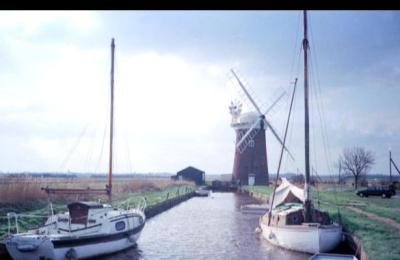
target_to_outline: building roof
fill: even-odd
[[[191,166],[189,166],[177,172],[177,174],[179,174],[189,170],[195,171],[203,173],[205,172],[203,171]]]

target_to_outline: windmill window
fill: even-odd
[[[115,226],[116,230],[119,231],[124,230],[125,228],[125,223],[124,221],[120,221],[116,223]]]
[[[253,148],[255,144],[254,140],[250,140],[248,144],[249,144],[249,147]]]

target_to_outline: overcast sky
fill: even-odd
[[[50,12],[19,12],[1,11],[0,16],[0,144],[0,172],[40,171],[53,172],[107,172],[108,140],[110,61],[110,43],[113,36],[116,42],[115,102],[115,167],[117,172],[175,172],[189,165],[199,168],[211,174],[232,172],[236,133],[230,126],[231,119],[228,107],[231,100],[238,99],[245,104],[245,112],[251,109],[229,71],[233,67],[246,84],[262,110],[267,108],[282,91],[287,91],[286,97],[266,116],[282,137],[288,110],[289,96],[294,78],[299,78],[293,117],[288,138],[288,146],[297,160],[285,160],[284,171],[304,171],[304,115],[301,40],[301,12],[255,11],[157,11],[87,12],[82,11]],[[400,62],[400,12],[382,11],[310,11],[311,85],[311,164],[321,174],[337,171],[332,164],[345,147],[362,146],[374,153],[377,161],[371,172],[388,174],[388,150],[391,146],[394,160],[400,164]],[[271,133],[267,130],[268,161],[271,173],[276,171],[280,146]]]

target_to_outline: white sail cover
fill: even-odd
[[[305,201],[304,194],[304,190],[290,183],[286,178],[282,178],[282,182],[275,192],[275,196],[272,208],[273,209],[280,205],[284,203],[295,202],[303,203]]]

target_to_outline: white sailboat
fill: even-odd
[[[110,254],[134,246],[140,235],[145,224],[146,218],[144,212],[145,202],[135,208],[127,209],[122,209],[114,208],[109,204],[103,204],[96,202],[89,202],[80,201],[68,204],[68,212],[52,215],[47,220],[43,227],[23,233],[18,233],[17,214],[9,214],[9,228],[10,226],[10,218],[15,216],[17,229],[17,234],[8,234],[4,241],[7,250],[10,256],[14,259],[79,259],[93,257],[105,254]],[[111,48],[111,56],[112,60],[111,71],[111,104],[110,127],[109,182],[106,189],[44,189],[50,194],[72,194],[81,193],[108,194],[110,204],[111,202],[113,159],[112,161],[113,150],[113,123],[114,83],[114,50],[115,48],[114,39],[112,39]]]
[[[310,179],[309,144],[308,94],[308,64],[307,55],[309,48],[307,36],[307,12],[304,10],[304,37],[303,41],[304,57],[304,71],[305,127],[305,181],[304,190],[293,185],[284,178],[279,187],[275,189],[270,202],[270,209],[266,214],[261,217],[259,222],[263,237],[272,244],[286,249],[314,254],[322,252],[328,252],[334,249],[342,241],[342,229],[341,225],[334,223],[328,214],[314,208],[311,200]],[[279,172],[283,150],[283,145],[282,148],[278,171]],[[287,131],[287,126],[284,141],[285,142]],[[293,92],[292,103],[294,94]]]

